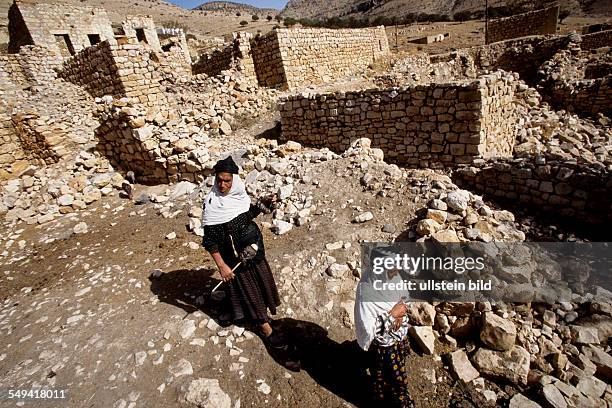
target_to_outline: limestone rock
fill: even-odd
[[[407,317],[408,317],[410,323],[419,326],[433,326],[434,321],[436,314],[435,307],[429,303],[425,302],[409,302],[408,305]]]
[[[454,211],[460,213],[468,208],[469,203],[471,194],[465,190],[455,190],[457,191],[452,191],[447,194],[445,201],[449,208]]]
[[[187,392],[184,396],[184,400],[188,403],[198,408],[231,408],[231,398],[220,387],[218,379],[210,379],[200,378],[195,380],[194,380],[189,384]]]
[[[509,350],[515,343],[517,334],[515,325],[511,321],[504,319],[492,312],[488,312],[484,314],[483,323],[480,334],[481,341],[487,346],[495,350],[504,351]]]
[[[542,392],[544,398],[552,407],[557,408],[567,408],[567,403],[565,399],[559,390],[553,384],[549,384],[543,387]]]
[[[430,354],[430,355],[435,353],[435,337],[433,333],[432,327],[428,326],[412,326],[409,328],[409,332],[420,348],[425,354]]]
[[[374,217],[372,213],[373,212],[368,211],[366,212],[361,214],[355,217],[354,220],[355,223],[363,223],[372,220]]]
[[[510,401],[508,408],[541,408],[541,405],[529,399],[521,394],[515,394]]]
[[[450,354],[450,366],[454,373],[457,378],[465,383],[468,383],[480,376],[479,372],[475,369],[469,360],[464,350],[458,350]]]
[[[477,350],[472,359],[473,363],[481,373],[492,377],[505,379],[514,383],[526,384],[530,366],[530,353],[522,347],[516,345],[509,350],[504,352],[481,348]]]

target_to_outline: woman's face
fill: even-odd
[[[216,174],[215,181],[221,194],[226,195],[230,192],[232,186],[233,176],[231,173],[224,172],[220,172]]]

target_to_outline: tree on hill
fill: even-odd
[[[269,22],[273,19],[272,16],[268,15],[266,18],[268,22],[269,20]]]
[[[252,15],[252,19],[253,21],[257,21],[259,20],[259,16],[257,15]]]
[[[284,19],[284,23],[283,23],[286,27],[290,27],[296,24],[297,22],[296,20],[290,17],[288,17]]]
[[[244,26],[248,25],[248,22],[246,20],[242,20],[240,23],[240,25],[244,27]]]

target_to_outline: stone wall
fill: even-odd
[[[220,75],[221,71],[230,69],[234,62],[234,49],[233,45],[229,45],[223,48],[215,50],[209,54],[201,55],[197,61],[192,66],[192,71],[194,75],[201,74],[212,76]]]
[[[254,83],[256,79],[255,66],[252,53],[251,44],[252,34],[245,32],[238,32],[233,34],[232,42],[224,48],[215,50],[211,53],[200,56],[199,60],[192,66],[192,71],[194,75],[203,73],[212,76],[220,75],[223,70],[235,69],[243,73],[246,78],[250,78]]]
[[[138,44],[134,38],[124,38],[116,45],[106,42],[101,43],[94,47],[91,47],[68,59],[59,71],[58,76],[72,83],[83,86],[93,96],[112,95],[122,97],[137,98],[142,105],[153,106],[167,103],[166,94],[160,89],[160,73],[158,69],[159,59],[151,48],[142,44]]]
[[[161,52],[161,47],[154,22],[151,16],[127,16],[125,21],[122,22],[122,26],[125,36],[132,38],[136,38],[138,42],[144,42],[150,45],[154,49]],[[140,30],[144,38],[142,40],[138,40],[137,30]]]
[[[283,58],[279,42],[279,38],[276,32],[273,31],[264,36],[255,38],[251,44],[251,49],[257,81],[260,86],[269,87],[281,86],[286,83],[286,79],[285,68],[283,64]]]
[[[264,86],[275,86],[292,89],[305,85],[320,84],[360,71],[376,60],[389,54],[389,46],[384,27],[361,29],[321,29],[311,28],[279,29],[252,43],[253,57],[259,83]]]
[[[87,48],[64,62],[58,73],[59,77],[69,82],[82,86],[94,97],[100,97],[106,95],[123,95],[125,91],[118,73],[118,67],[114,60],[113,47],[107,40],[95,46]]]
[[[111,23],[105,10],[101,8],[87,7],[78,7],[65,4],[49,4],[17,0],[9,10],[9,30],[10,36],[9,51],[14,53],[18,51],[21,46],[28,45],[38,45],[57,50],[62,55],[66,57],[72,54],[66,42],[68,39],[75,53],[92,45],[95,36],[99,36],[100,41],[113,41],[114,37]]]
[[[555,36],[551,38],[540,36],[503,41],[491,44],[473,47],[449,53],[434,55],[430,58],[431,63],[438,63],[447,62],[459,57],[463,56],[474,61],[477,68],[491,70],[496,70],[500,69],[519,73],[522,79],[531,84],[535,84],[538,70],[543,63],[550,59],[560,50],[567,48],[572,40],[572,36]]]
[[[170,127],[173,122],[178,122],[178,113],[165,106],[160,106],[152,113],[148,110],[120,99],[102,102],[98,108],[101,113],[100,127],[96,130],[98,141],[97,150],[108,158],[113,166],[124,171],[133,171],[138,181],[147,184],[155,184],[182,181],[202,182],[204,176],[203,168],[209,160],[208,151],[205,146],[205,139],[191,136]]]
[[[23,66],[21,64],[21,59],[19,54],[8,54],[4,55],[0,55],[0,90],[4,90],[16,87],[20,88],[28,84],[29,80]]]
[[[578,218],[586,222],[598,224],[609,224],[612,220],[610,188],[612,188],[612,176],[606,168],[572,162],[553,161],[536,163],[532,158],[489,161],[477,161],[471,165],[463,167],[453,173],[453,179],[457,184],[475,189],[483,194],[512,201],[521,206],[531,206],[544,213],[554,213],[566,217]]]
[[[488,44],[509,39],[535,35],[556,34],[559,11],[559,5],[553,7],[503,18],[493,20],[489,22],[487,42]]]
[[[70,145],[71,138],[69,134],[71,129],[60,121],[56,121],[51,118],[46,116],[42,116],[32,111],[19,113],[12,116],[14,130],[18,137],[21,149],[26,152],[29,162],[41,165],[56,163],[62,157],[66,156],[71,152]]]
[[[581,48],[584,49],[592,49],[612,46],[612,30],[607,30],[590,34],[586,34],[581,36],[582,37]]]
[[[0,176],[6,178],[11,173],[18,171],[18,169],[23,169],[29,165],[25,153],[22,148],[14,128],[10,112],[11,108],[4,99],[0,98]]]
[[[513,127],[512,112],[515,85],[514,78],[499,72],[468,83],[419,85],[412,87],[368,90],[321,95],[293,96],[281,99],[279,106],[281,117],[283,141],[292,140],[319,147],[326,147],[339,152],[345,150],[353,140],[364,137],[371,138],[373,147],[381,148],[389,160],[402,165],[424,167],[442,167],[471,162],[475,157],[511,156],[516,134]]]
[[[553,106],[562,108],[574,112],[594,116],[598,113],[601,113],[612,118],[612,75],[602,78],[581,80],[575,82],[560,84],[553,89],[550,101]]]
[[[187,61],[185,57],[184,50],[180,45],[175,43],[165,52],[155,54],[158,59],[158,62],[156,66],[160,76],[160,81],[162,84],[168,82],[175,83],[175,82],[187,80],[192,74],[192,68],[190,62]]]
[[[19,54],[12,54],[0,55],[0,89],[4,90],[11,89],[19,89],[33,85],[44,85],[56,78],[55,68],[61,64],[61,57],[51,50],[38,46],[25,46],[20,49]]]

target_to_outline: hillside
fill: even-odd
[[[440,14],[452,16],[456,13],[466,11],[474,12],[484,10],[484,2],[479,0],[421,0],[417,1],[411,0],[290,0],[281,15],[286,17],[322,19],[332,17],[353,17],[358,18],[383,16],[388,17],[400,17],[410,14]],[[608,0],[560,0],[561,7],[568,9],[576,16],[597,15],[612,15],[612,3]],[[543,1],[526,2],[522,0],[489,0],[489,7],[497,7],[521,4],[527,7],[535,7],[551,2]]]
[[[269,8],[260,8],[246,4],[227,1],[213,1],[204,3],[199,6],[194,8],[193,10],[208,11],[218,11],[231,13],[235,13],[239,12],[244,15],[255,15],[264,16],[271,15],[273,17],[280,13],[280,10]]]
[[[265,18],[267,14],[260,12],[260,20],[255,22],[250,19],[252,12],[247,15],[237,16],[235,11],[215,10],[211,11],[201,10],[190,10],[182,8],[161,0],[48,0],[39,1],[35,2],[65,3],[83,6],[97,6],[106,9],[112,22],[118,23],[124,20],[126,15],[151,15],[158,26],[173,27],[183,27],[187,32],[201,36],[209,36],[222,37],[236,31],[246,31],[254,33],[260,31],[265,33],[272,28],[276,21],[268,22]],[[14,0],[0,0],[0,44],[8,42],[7,27],[8,19],[7,12]],[[248,25],[244,27],[239,24],[243,20],[248,20]],[[274,15],[278,14],[278,10],[274,10]],[[20,0],[24,1],[36,1],[34,0]]]

